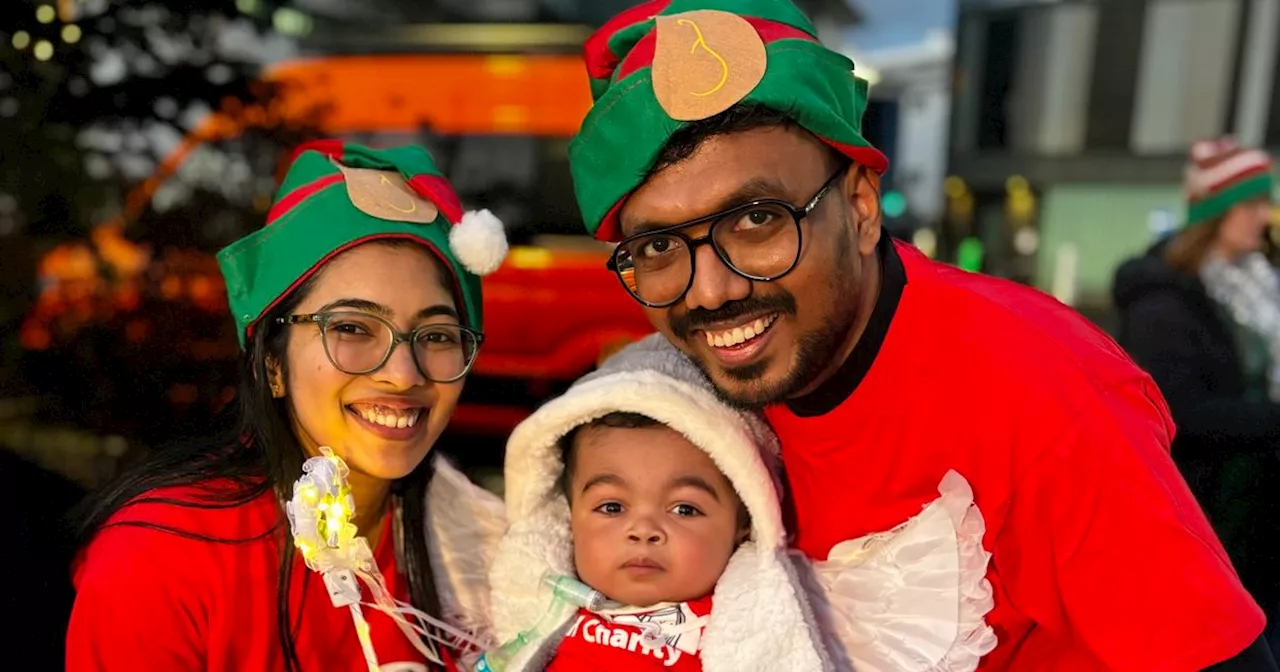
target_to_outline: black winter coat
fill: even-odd
[[[1177,430],[1171,454],[1214,526],[1245,584],[1273,620],[1280,606],[1280,519],[1280,404],[1246,399],[1246,384],[1234,323],[1224,309],[1208,295],[1200,279],[1174,269],[1163,260],[1164,245],[1158,245],[1143,256],[1126,261],[1117,271],[1112,295],[1120,318],[1118,340],[1133,359],[1153,377],[1168,402]]]

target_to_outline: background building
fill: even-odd
[[[856,65],[855,70],[872,80],[871,99],[864,123],[864,133],[891,158],[891,167],[881,184],[887,225],[895,234],[911,238],[916,231],[934,231],[944,214],[943,188],[947,165],[948,121],[950,115],[952,40],[949,31],[933,31],[917,42],[863,53],[856,39],[848,50]],[[930,238],[914,238],[927,253],[935,252]]]
[[[1112,273],[1121,260],[1146,248],[1157,233],[1177,224],[1182,219],[1181,177],[1188,145],[1197,140],[1230,132],[1246,145],[1280,146],[1280,87],[1276,87],[1276,40],[1280,25],[1280,0],[1158,0],[1027,2],[1000,0],[959,0],[949,170],[958,179],[948,185],[949,200],[962,211],[950,223],[956,233],[949,240],[972,236],[984,243],[987,271],[1029,281],[1092,313],[1106,310]]]

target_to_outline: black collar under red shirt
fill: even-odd
[[[870,369],[884,341],[907,282],[905,270],[889,234],[882,232],[876,251],[878,256],[881,278],[879,295],[864,331],[851,353],[840,367],[829,379],[808,395],[787,401],[788,410],[800,417],[816,417],[833,411],[852,394]]]

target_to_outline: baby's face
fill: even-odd
[[[708,456],[675,431],[662,426],[646,428],[589,427],[578,435],[570,488],[575,561],[580,579],[612,599],[636,607],[695,599],[711,593],[736,545],[748,535],[739,520],[740,501],[730,484]]]

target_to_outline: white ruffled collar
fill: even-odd
[[[816,615],[853,668],[861,672],[972,672],[997,643],[996,635],[984,619],[994,606],[991,584],[986,578],[990,554],[981,546],[986,527],[968,482],[956,471],[948,471],[939,486],[940,497],[925,506],[921,513],[891,530],[842,542],[830,550],[827,560],[813,563],[813,574],[822,593],[813,602]]]

